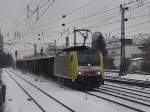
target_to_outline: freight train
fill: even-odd
[[[101,52],[97,50],[94,50],[91,48],[83,46],[77,46],[79,47],[74,47],[63,49],[61,53],[56,53],[58,54],[54,56],[44,57],[33,58],[27,59],[17,60],[16,64],[17,68],[24,69],[22,70],[27,70],[36,74],[45,74],[48,76],[53,78],[54,79],[58,80],[64,84],[69,85],[70,85],[73,87],[91,88],[95,88],[98,87],[102,84],[104,84],[104,67],[103,62],[104,64],[103,56]]]

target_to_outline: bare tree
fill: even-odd
[[[142,51],[143,49],[143,59],[142,70],[145,72],[150,72],[150,38],[148,38],[144,40],[143,46]]]

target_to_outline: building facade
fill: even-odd
[[[125,57],[132,60],[132,59],[137,58],[141,58],[143,54],[142,48],[143,44],[145,38],[150,38],[150,34],[140,34],[136,35],[131,39],[128,40],[132,40],[128,43],[126,43],[125,48]],[[121,44],[120,42],[120,38],[118,38],[114,36],[113,37],[106,40],[108,52],[108,54],[114,61],[115,66],[118,68],[119,68],[120,64],[120,53],[121,49],[120,51],[121,47],[120,49]]]
[[[3,51],[3,36],[0,31],[0,55],[2,55]]]

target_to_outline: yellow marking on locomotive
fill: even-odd
[[[78,70],[78,64],[77,53],[78,52],[74,51],[70,53],[70,68],[69,72],[71,80],[74,81],[76,78],[77,80]]]
[[[99,52],[100,54],[100,71],[102,75],[102,78],[104,78],[104,65],[103,56],[101,52]]]

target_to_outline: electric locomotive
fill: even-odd
[[[92,88],[94,87],[98,87],[102,84],[104,83],[104,70],[103,61],[103,57],[100,51],[94,50],[88,47],[82,46],[79,47],[75,47],[64,49],[64,51],[60,54],[56,56],[55,55],[54,62],[54,75],[59,77],[63,78],[63,81],[65,81],[69,80],[74,84],[77,86],[82,87],[80,86]]]

